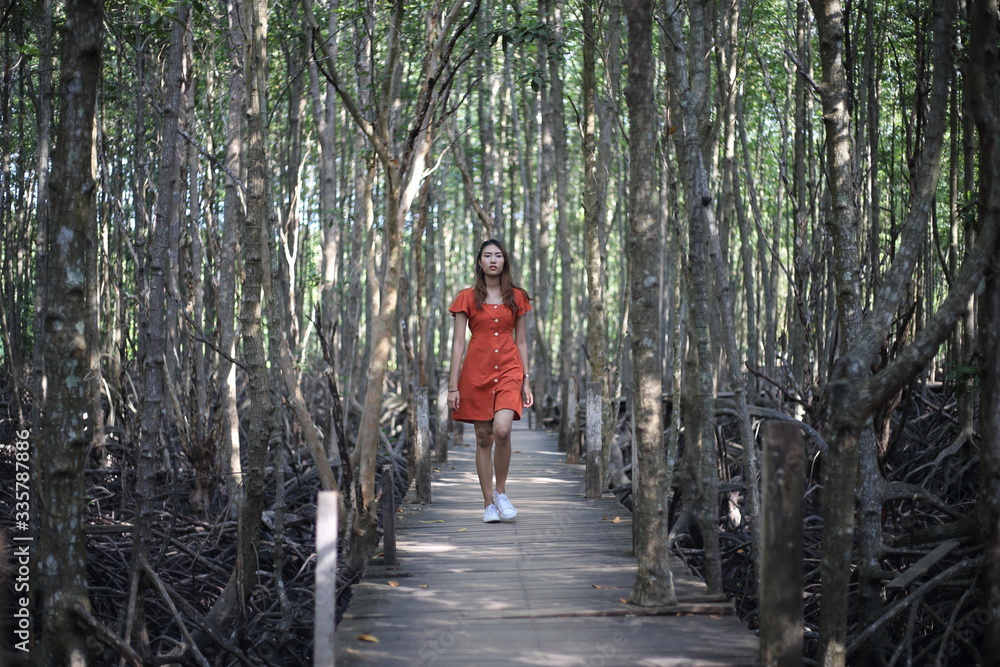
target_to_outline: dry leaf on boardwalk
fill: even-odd
[[[400,585],[398,581],[392,580],[391,580],[386,583],[390,586],[396,587]]]
[[[378,643],[380,641],[374,635],[370,634],[363,634],[356,637],[362,641],[374,643]]]
[[[592,584],[592,587],[596,589],[610,589],[617,590],[618,588],[619,587],[613,586],[608,586],[604,585]]]
[[[421,520],[418,522],[427,524],[434,523],[444,523],[444,520]]]

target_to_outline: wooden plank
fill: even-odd
[[[925,573],[934,565],[946,556],[960,544],[956,541],[946,541],[941,544],[903,572],[899,574],[886,585],[886,589],[904,589]]]

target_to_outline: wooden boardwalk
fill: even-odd
[[[675,610],[645,610],[625,603],[637,569],[631,551],[631,514],[612,497],[585,500],[583,466],[566,465],[552,434],[530,430],[516,422],[513,437],[514,451],[507,492],[520,513],[511,523],[483,524],[471,427],[462,446],[449,449],[449,461],[435,465],[431,505],[414,504],[410,495],[397,516],[397,566],[369,565],[335,636],[337,665],[594,665],[653,665],[677,667],[691,665],[755,665],[759,640],[732,614],[732,606],[708,595],[705,586],[678,561],[673,568],[679,604]]]

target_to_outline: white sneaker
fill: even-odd
[[[514,519],[517,515],[517,511],[509,500],[506,494],[500,494],[495,491],[493,492],[494,504],[498,511],[500,519],[507,520]]]
[[[498,513],[497,507],[492,503],[484,509],[483,523],[495,523],[500,522],[500,516]]]

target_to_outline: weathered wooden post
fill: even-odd
[[[567,451],[567,447],[568,435],[567,431],[568,427],[568,397],[570,380],[567,378],[562,384],[561,393],[560,414],[558,435],[557,442],[557,451]]]
[[[567,387],[568,398],[567,405],[568,406],[566,419],[567,425],[567,439],[565,447],[566,453],[566,463],[571,464],[578,464],[581,456],[581,439],[579,429],[578,417],[579,405],[579,388],[575,378],[571,378]]]
[[[428,387],[421,387],[416,389],[415,457],[416,471],[416,495],[418,503],[431,503],[431,472],[428,391]]]
[[[558,447],[559,451],[566,451],[568,460],[575,445],[575,440],[578,436],[579,429],[577,419],[579,392],[576,376],[569,376],[565,382],[563,389],[565,399],[563,403],[564,412],[561,416],[560,422],[559,443]]]
[[[335,662],[334,642],[337,586],[337,560],[339,493],[335,491],[319,491],[317,505],[314,630],[314,655],[313,664],[334,666]]]
[[[448,374],[444,372],[438,372],[438,389],[436,403],[435,458],[438,463],[447,461],[450,416],[447,401],[448,394],[447,389]]]
[[[381,468],[381,497],[380,504],[383,521],[383,555],[384,565],[394,565],[396,561],[395,513],[396,509],[394,486],[394,471],[391,464],[383,464]]]
[[[591,382],[587,385],[586,408],[586,498],[598,498],[602,496],[603,474],[601,467],[602,429],[601,382]]]
[[[760,611],[760,648],[762,665],[773,667],[789,667],[802,664],[803,640],[802,596],[803,556],[802,500],[805,470],[804,445],[801,430],[795,423],[769,419],[762,426],[763,453],[762,532]]]

